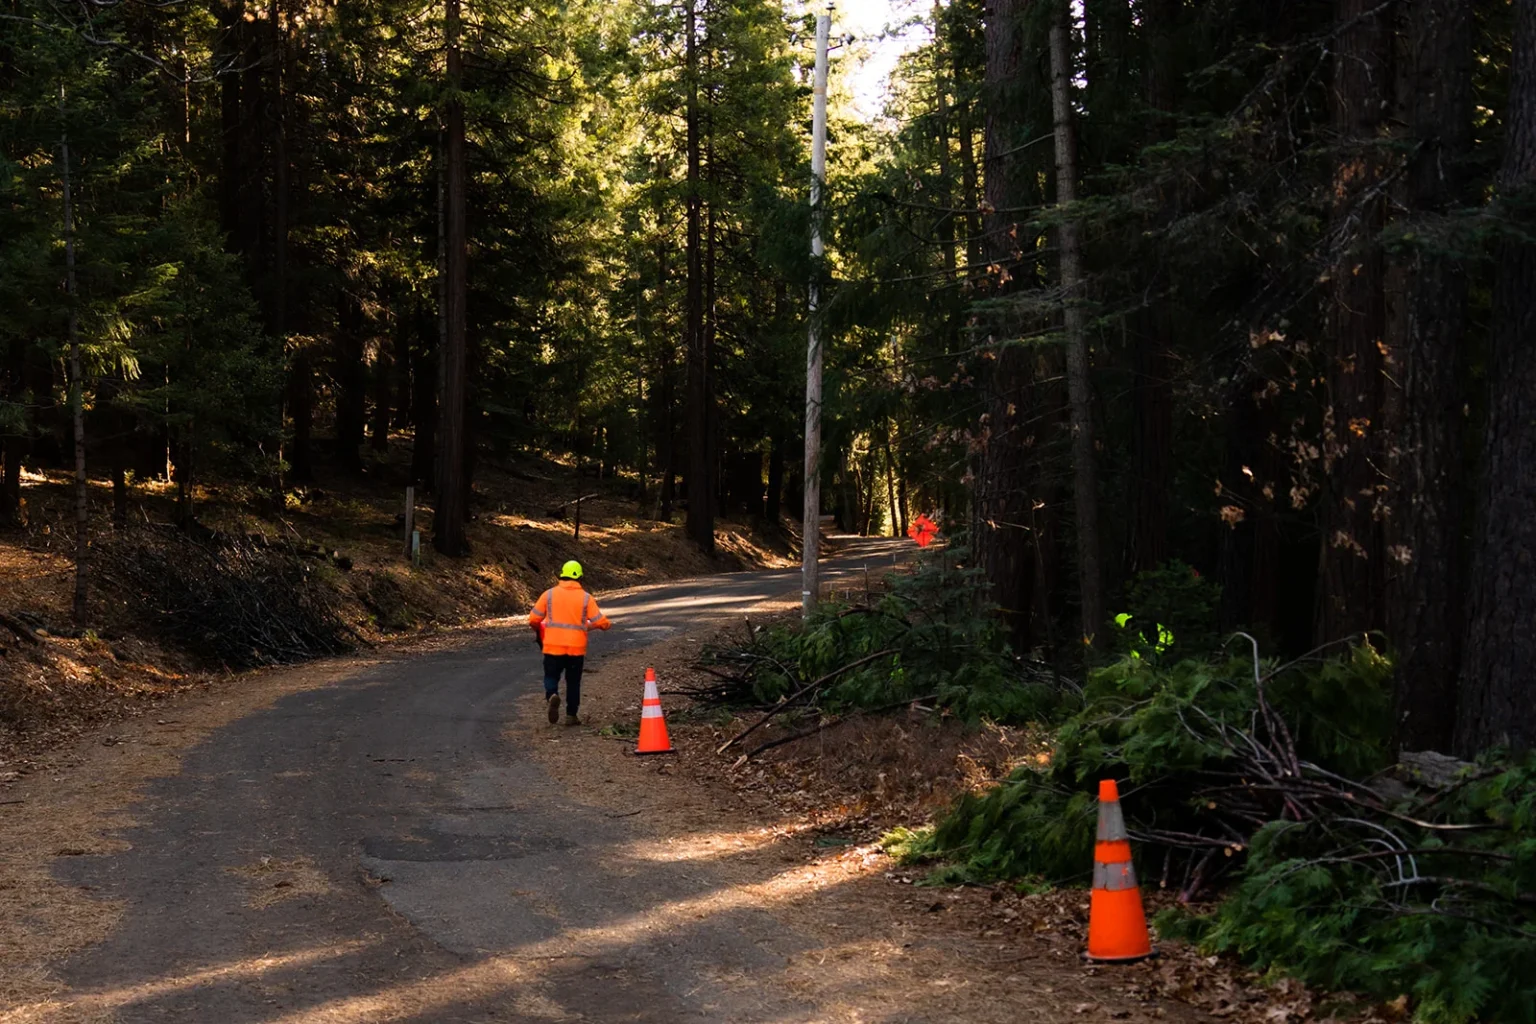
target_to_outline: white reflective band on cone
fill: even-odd
[[[1097,840],[1102,841],[1124,840],[1128,838],[1122,810],[1119,801],[1107,803],[1101,803],[1097,826]]]
[[[642,719],[649,718],[660,718],[664,716],[659,705],[660,704],[645,704],[642,709]]]
[[[1108,891],[1120,891],[1137,888],[1137,880],[1132,862],[1125,862],[1108,864],[1096,863],[1094,867],[1093,888]]]
[[[653,680],[649,680],[645,682],[644,697],[644,701],[659,701],[659,693],[657,683]]]

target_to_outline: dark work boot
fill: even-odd
[[[550,694],[547,698],[547,714],[548,722],[552,725],[557,724],[559,720],[560,706],[560,701],[558,693]]]
[[[582,723],[577,713],[573,711],[568,711],[564,720],[564,726],[580,726]]]

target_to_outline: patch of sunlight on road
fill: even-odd
[[[341,957],[361,950],[367,943],[358,941],[323,946],[288,954],[263,956],[209,967],[181,975],[94,992],[72,995],[63,1000],[52,1000],[20,1007],[0,1015],[0,1024],[29,1024],[33,1021],[59,1021],[61,1012],[71,1011],[77,1018],[79,1014],[104,1015],[123,1007],[181,991],[224,981],[253,979],[276,970],[307,966],[326,960]]]
[[[759,828],[737,831],[722,831],[661,840],[639,840],[619,848],[617,857],[654,863],[682,862],[719,859],[739,853],[765,848],[801,830],[793,827],[780,828]]]
[[[338,999],[271,1019],[267,1024],[376,1024],[413,1018],[472,999],[508,996],[513,985],[538,983],[542,974],[541,965],[551,960],[572,958],[595,959],[645,940],[653,940],[713,916],[745,909],[764,909],[786,905],[845,879],[846,872],[833,867],[813,864],[787,870],[761,882],[724,889],[665,903],[604,926],[567,929],[559,935],[465,967],[368,995]]]
[[[688,596],[635,603],[628,600],[617,602],[611,607],[603,606],[604,614],[611,617],[619,615],[647,615],[670,610],[693,610],[724,605],[739,605],[748,600],[757,600],[759,596],[754,592],[746,594],[731,594],[709,598]]]

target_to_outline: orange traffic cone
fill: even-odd
[[[654,668],[647,668],[638,743],[635,754],[657,754],[675,752],[670,742],[661,706]]]
[[[1120,804],[1117,784],[1113,779],[1100,782],[1098,825],[1090,909],[1090,920],[1086,957],[1094,961],[1122,962],[1138,960],[1154,955],[1135,873],[1130,845]]]

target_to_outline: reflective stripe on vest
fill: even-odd
[[[588,632],[590,620],[587,615],[591,600],[590,594],[583,594],[584,598],[580,624],[572,624],[555,621],[554,598],[555,590],[551,589],[545,593],[546,616],[543,624],[545,629],[561,629]]]

